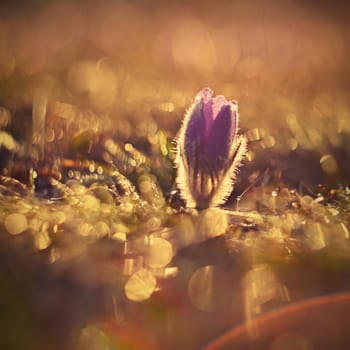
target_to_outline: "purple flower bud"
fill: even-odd
[[[188,207],[194,207],[200,209],[217,206],[223,203],[231,193],[236,176],[237,170],[246,152],[247,142],[245,137],[237,134],[238,128],[238,107],[236,101],[227,101],[225,97],[221,95],[214,97],[211,89],[205,88],[196,95],[194,102],[186,114],[177,141],[177,155],[176,159],[177,171],[176,181],[179,188],[181,196],[185,201]]]

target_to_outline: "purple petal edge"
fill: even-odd
[[[195,97],[195,100],[196,102],[203,101],[204,104],[208,103],[212,98],[213,94],[213,92],[209,87],[205,87],[207,88],[204,88],[200,91],[199,91]]]
[[[208,86],[197,93],[193,105],[199,108],[193,108],[194,112],[189,127],[190,131],[186,134],[192,139],[195,138],[195,135],[200,136],[205,143],[209,141],[215,121],[223,109],[230,108],[233,117],[232,126],[232,139],[236,135],[237,129],[237,102],[233,100],[229,101],[222,95],[213,96],[213,92]],[[197,114],[199,111],[200,115]]]
[[[228,105],[229,103],[226,98],[222,95],[218,95],[213,98],[212,113],[213,119],[214,121],[223,107]]]

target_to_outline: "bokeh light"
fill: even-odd
[[[350,184],[350,80],[348,7],[339,2],[290,0],[182,1],[175,2],[110,0],[64,1],[17,0],[0,2],[0,296],[5,317],[0,322],[0,348],[89,350],[104,349],[199,349],[216,341],[227,330],[234,329],[233,334],[244,334],[246,344],[255,349],[318,349],[319,344],[346,350],[349,343],[345,313],[347,304],[343,299],[343,308],[331,304],[325,313],[315,298],[337,298],[338,293],[350,289]],[[248,138],[248,153],[235,181],[233,193],[222,207],[199,210],[186,208],[175,183],[175,141],[185,113],[197,92],[207,86],[239,104],[240,132]],[[303,300],[324,315],[310,321],[305,312],[299,320],[303,327],[284,327]],[[265,343],[264,323],[280,312],[279,329]]]

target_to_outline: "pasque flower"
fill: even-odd
[[[181,196],[188,207],[200,209],[217,206],[223,204],[232,191],[237,171],[246,152],[247,146],[247,141],[245,137],[238,134],[238,109],[236,101],[228,101],[224,96],[220,95],[213,97],[213,90],[204,87],[196,96],[192,105],[187,112],[177,138],[176,153],[177,176],[176,181]]]

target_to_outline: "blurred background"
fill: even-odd
[[[270,167],[270,152],[278,155],[278,164],[295,187],[302,180],[309,185],[324,181],[326,176],[336,174],[343,178],[349,174],[349,108],[349,25],[347,19],[347,6],[341,2],[313,1],[221,1],[217,4],[210,1],[173,2],[153,1],[34,1],[1,2],[0,47],[0,77],[1,127],[28,150],[30,144],[45,145],[45,152],[58,155],[67,154],[69,143],[73,137],[86,132],[97,134],[109,133],[121,140],[134,143],[141,138],[150,146],[149,135],[160,129],[165,130],[170,139],[175,136],[185,111],[198,91],[208,85],[216,92],[239,101],[241,116],[241,127],[253,144],[247,160],[265,168]],[[35,159],[43,157],[41,149],[30,156]],[[313,171],[305,170],[300,180],[300,168],[311,166]],[[297,161],[295,167],[289,164],[290,157]],[[39,121],[46,117],[45,127]]]
[[[349,291],[350,270],[349,220],[350,132],[350,27],[347,4],[339,1],[268,0],[172,1],[159,0],[9,1],[0,3],[0,163],[1,177],[0,252],[0,304],[6,316],[0,323],[2,349],[162,349],[199,349],[231,327],[247,322],[282,305],[331,293]],[[173,142],[186,110],[199,90],[206,86],[239,103],[241,132],[249,139],[248,153],[232,195],[226,206],[229,210],[237,208],[248,214],[245,218],[236,219],[221,212],[184,213],[181,202],[174,191]],[[254,326],[239,330],[221,343],[213,343],[211,349],[236,348],[280,350],[299,349],[347,348],[346,327],[349,297],[318,300],[290,308],[258,324],[274,324],[258,336]],[[212,239],[227,231],[227,238]],[[248,217],[251,211],[265,217]],[[36,194],[29,192],[34,182]],[[49,177],[59,181],[54,186]]]

